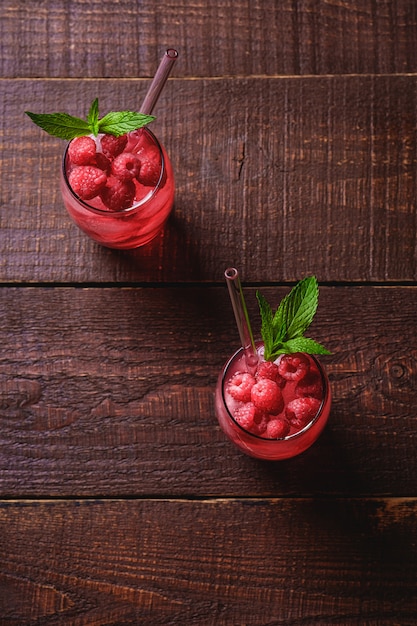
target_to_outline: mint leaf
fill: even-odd
[[[154,120],[154,116],[129,111],[115,112],[110,112],[100,120],[99,113],[98,99],[96,98],[93,102],[88,113],[87,120],[83,120],[65,113],[39,114],[27,111],[25,112],[32,120],[36,124],[51,135],[64,139],[68,141],[80,136],[91,135],[97,136],[99,132],[115,135],[119,136],[142,127]]]
[[[264,343],[264,360],[274,361],[280,354],[302,352],[313,354],[331,354],[326,348],[312,339],[303,336],[305,332],[311,323],[317,310],[319,290],[316,276],[309,276],[298,282],[288,295],[284,297],[274,315],[266,299],[257,291],[257,297],[259,305],[262,323],[261,328],[261,333]]]
[[[287,353],[302,352],[312,354],[331,354],[326,348],[319,343],[312,339],[305,337],[301,336],[288,340],[284,345]]]
[[[91,105],[87,120],[92,130],[92,134],[97,135],[99,131],[99,119],[98,115],[99,111],[98,104],[98,98],[96,98]]]
[[[288,339],[302,335],[311,323],[317,310],[318,302],[318,287],[317,280],[314,276],[310,276],[299,282],[283,300],[276,314],[277,319],[274,323],[286,324],[286,335]]]
[[[119,136],[124,134],[130,131],[135,130],[149,123],[155,119],[153,116],[127,111],[120,112],[111,112],[109,113],[99,121],[99,132],[107,133]]]
[[[32,120],[36,124],[51,135],[67,140],[70,140],[76,137],[87,135],[91,133],[91,130],[88,122],[76,117],[64,113],[42,114],[38,114],[27,111],[25,112]]]

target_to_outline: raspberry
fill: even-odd
[[[101,198],[106,207],[113,211],[120,211],[129,208],[133,203],[136,189],[134,183],[131,181],[123,181],[116,179],[109,185],[103,188],[100,194]]]
[[[268,422],[266,430],[266,437],[273,439],[282,438],[286,436],[290,430],[290,424],[286,419],[278,418],[276,419],[272,419]]]
[[[256,381],[254,377],[250,373],[238,372],[228,381],[227,389],[231,396],[236,400],[244,402],[249,402],[251,399],[251,390]]]
[[[72,164],[77,165],[86,165],[94,163],[96,152],[96,143],[90,136],[83,136],[73,139],[70,143],[68,149],[68,156]]]
[[[107,172],[110,170],[111,162],[103,153],[99,152],[97,153],[96,154],[95,161],[95,165],[100,169]]]
[[[246,430],[251,430],[254,425],[254,421],[255,413],[256,409],[252,403],[248,402],[237,409],[234,414],[235,421]]]
[[[299,429],[307,425],[316,415],[321,404],[320,400],[312,397],[300,397],[302,398],[297,398],[288,403],[285,413],[287,418],[291,424]]]
[[[127,143],[128,139],[127,135],[123,135],[118,137],[110,134],[105,134],[101,139],[101,147],[102,151],[107,157],[111,159],[122,153]]]
[[[256,409],[254,420],[254,425],[253,430],[254,434],[260,435],[262,436],[266,432],[268,423],[269,421],[269,417],[267,413],[257,410]]]
[[[293,354],[289,354],[283,355],[278,364],[279,373],[285,380],[300,381],[307,373],[309,369],[309,359],[304,353],[295,353]]]
[[[131,180],[138,177],[141,167],[141,163],[139,159],[136,155],[129,153],[123,152],[116,157],[112,163],[111,168],[113,175],[120,179],[120,180]]]
[[[309,371],[303,379],[297,383],[295,390],[295,395],[299,397],[302,396],[310,396],[319,399],[321,399],[323,395],[323,391],[321,377],[319,371],[314,367],[310,367]]]
[[[150,159],[145,155],[140,157],[141,159],[141,165],[140,172],[137,178],[142,185],[147,186],[155,187],[159,180],[161,172],[161,167],[160,163],[156,160]]]
[[[277,364],[269,361],[264,361],[259,364],[256,375],[257,380],[264,378],[272,380],[277,383],[279,387],[283,387],[285,384],[285,380],[281,376]]]
[[[283,409],[283,401],[282,394],[277,384],[273,381],[269,379],[263,378],[258,381],[251,389],[251,400],[257,408],[272,414],[277,414]]]
[[[68,178],[69,183],[75,193],[81,198],[85,200],[88,200],[93,198],[99,194],[106,184],[107,180],[106,174],[100,169],[90,165],[83,166],[79,166],[72,170]]]

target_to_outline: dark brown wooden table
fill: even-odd
[[[0,7],[1,86],[0,177],[1,208],[0,307],[0,624],[13,626],[206,625],[214,626],[409,625],[417,624],[417,206],[417,3],[413,0],[350,1],[282,0],[183,3],[151,0],[3,0]],[[240,268],[253,325],[259,325],[255,289],[277,302],[299,278],[315,273],[320,283],[320,306],[311,333],[334,353],[324,359],[335,395],[330,420],[321,438],[309,451],[287,462],[263,462],[244,456],[226,440],[215,419],[213,396],[218,371],[240,343],[222,274],[230,264]],[[170,153],[176,174],[176,205],[164,233],[146,247],[130,252],[111,251],[92,242],[71,223],[60,198],[58,176],[64,143],[41,132],[23,113],[27,110],[85,115],[96,96],[103,110],[138,109],[165,48],[177,47],[180,57],[158,103],[153,128]]]

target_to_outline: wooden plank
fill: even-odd
[[[3,497],[125,495],[138,496],[170,494],[174,496],[238,495],[271,496],[294,494],[385,495],[409,496],[415,493],[417,431],[415,405],[417,366],[416,320],[417,294],[416,288],[358,287],[322,287],[319,309],[310,334],[334,352],[323,360],[330,376],[334,399],[329,425],[317,443],[306,453],[291,461],[275,463],[258,462],[237,451],[221,432],[215,418],[213,397],[216,379],[224,362],[240,345],[226,288],[190,288],[139,289],[3,288],[0,292],[0,340],[2,347],[0,362],[0,492]],[[255,329],[260,327],[254,287],[247,290],[248,309]],[[261,288],[273,306],[289,291],[286,287]]]
[[[2,502],[0,506],[1,623],[49,624],[70,623],[78,626],[118,624],[197,624],[215,626],[281,624],[360,625],[412,626],[417,618],[416,565],[417,499],[343,500],[284,500],[130,501]]]
[[[184,81],[175,79],[167,86],[159,105],[160,118],[153,127],[170,152],[176,174],[177,192],[174,212],[164,235],[142,250],[124,253],[108,251],[93,243],[71,223],[63,207],[58,188],[58,176],[64,143],[39,130],[22,112],[29,107],[38,111],[64,110],[83,116],[95,95],[102,101],[103,113],[115,108],[134,108],[144,95],[145,85],[142,81],[3,81],[0,86],[4,94],[0,152],[1,218],[0,242],[2,250],[0,280],[12,282],[41,281],[73,282],[142,281],[219,281],[225,267],[236,264],[248,281],[293,281],[307,273],[316,273],[322,281],[413,281],[417,280],[416,175],[417,92],[414,77],[350,77]],[[22,175],[21,156],[24,149],[25,167]]]
[[[416,71],[417,12],[414,0],[379,0],[370,4],[359,0],[348,2],[318,2],[314,0],[261,0],[225,2],[218,0],[208,3],[196,0],[191,4],[168,0],[142,0],[97,1],[31,0],[17,3],[13,0],[3,0],[1,7],[0,32],[2,51],[0,58],[0,74],[4,77],[92,77],[151,77],[164,50],[168,46],[178,47],[181,56],[175,71],[177,76],[284,75],[375,73],[407,73]]]

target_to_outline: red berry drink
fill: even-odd
[[[118,137],[101,133],[97,137],[85,136],[74,139],[70,142],[64,156],[61,177],[61,191],[66,209],[77,226],[98,243],[111,248],[126,249],[139,247],[151,241],[162,229],[171,211],[174,200],[174,178],[171,164],[168,155],[153,133],[147,128],[142,128]]]
[[[327,375],[318,360],[313,356],[302,353],[282,355],[273,362],[263,360],[263,343],[257,343],[259,362],[255,372],[250,374],[247,370],[243,349],[238,350],[225,365],[218,379],[215,396],[215,407],[219,424],[231,441],[247,454],[260,459],[279,460],[296,456],[312,445],[320,435],[329,417],[331,401],[331,394]]]

